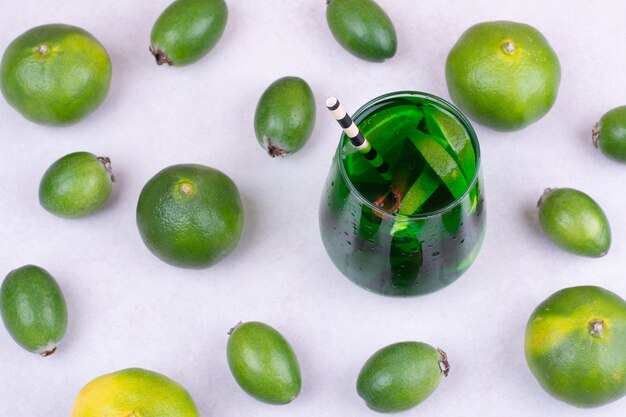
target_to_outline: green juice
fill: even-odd
[[[390,167],[392,181],[385,180],[343,134],[325,187],[320,210],[320,228],[323,241],[330,258],[344,275],[362,287],[380,294],[404,296],[429,293],[444,287],[454,281],[471,265],[479,250],[484,235],[485,221],[479,164],[480,156],[476,135],[465,117],[450,104],[438,98],[420,93],[405,92],[387,95],[370,102],[355,114],[354,119],[362,133]]]

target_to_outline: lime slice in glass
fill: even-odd
[[[455,199],[461,197],[467,189],[468,183],[459,166],[452,156],[433,138],[418,131],[408,133],[408,137],[422,155],[426,161],[452,194]]]
[[[451,116],[440,110],[427,104],[424,108],[424,117],[427,128],[432,135],[439,136],[447,141],[456,154],[456,158],[462,170],[467,181],[471,181],[476,168],[476,157],[469,135],[463,126]]]

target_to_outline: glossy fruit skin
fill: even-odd
[[[446,63],[446,78],[449,92],[452,99],[468,116],[480,123],[499,131],[510,131],[522,129],[543,117],[552,107],[556,99],[560,82],[560,64],[557,56],[541,33],[531,26],[519,23],[503,21],[479,23],[467,29],[450,51]]]
[[[71,417],[96,417],[113,416],[136,417],[200,417],[199,412],[193,400],[185,388],[166,376],[152,371],[138,368],[131,368],[98,377],[87,384],[79,393],[74,404]]]
[[[229,255],[236,248],[243,226],[244,216],[242,204],[237,186],[228,176],[218,170],[198,164],[181,164],[171,166],[162,170],[149,180],[142,190],[137,204],[136,219],[141,237],[150,251],[166,263],[180,267],[197,269],[209,267]]]
[[[328,25],[333,35],[339,44],[355,56],[373,62],[381,62],[395,55],[397,47],[397,36],[392,22],[383,9],[375,2],[371,0],[327,0],[326,16]]]
[[[183,66],[195,62],[209,53],[220,39],[225,29],[228,18],[228,9],[224,0],[176,0],[160,15],[153,27],[151,34],[151,50],[159,65],[165,63],[176,66]]]
[[[60,24],[50,24],[33,28],[18,37],[9,45],[4,54],[0,66],[0,88],[8,103],[28,119],[33,122],[46,125],[66,125],[74,123],[84,118],[98,108],[106,97],[109,89],[112,69],[109,57],[103,46],[89,33],[78,27]]]
[[[0,311],[4,324],[12,338],[22,347],[28,351],[39,354],[44,357],[52,354],[65,334],[68,322],[68,315],[67,306],[61,289],[53,277],[45,269],[32,265],[27,265],[10,272],[5,279],[0,288]]]
[[[555,189],[546,189],[538,204],[539,221],[544,232],[552,241],[565,250],[575,254],[590,257],[601,257],[607,254],[611,244],[611,232],[608,219],[598,204],[586,194],[578,190],[567,188],[559,188]]]
[[[281,78],[273,82],[263,93],[256,107],[254,124],[256,137],[259,143],[272,157],[288,155],[294,153],[303,147],[310,138],[315,124],[316,110],[314,95],[308,84],[301,78],[289,76]]]
[[[299,395],[301,388],[301,377],[299,365],[294,351],[282,335],[275,329],[261,322],[248,322],[239,324],[231,330],[227,346],[227,358],[230,369],[235,379],[242,389],[255,398],[261,401],[272,404],[286,404],[291,402]]]
[[[54,162],[43,175],[39,188],[39,199],[41,206],[51,213],[61,217],[70,218],[76,218],[85,216],[98,210],[106,204],[112,192],[112,176],[109,169],[110,165],[108,158],[99,158],[89,152],[76,152],[67,155]]]
[[[613,109],[604,114],[594,129],[593,141],[595,146],[600,149],[604,155],[614,160],[621,162],[626,162],[626,106],[622,106]]]
[[[540,304],[533,312],[526,327],[525,346],[526,360],[531,371],[542,387],[551,395],[560,400],[578,407],[596,407],[617,400],[626,394],[626,309],[626,304],[623,299],[611,292],[602,288],[593,286],[580,286],[564,289],[557,292]]]
[[[437,349],[425,343],[408,341],[394,344],[384,347],[372,355],[363,366],[357,380],[357,391],[360,397],[364,399],[369,408],[379,412],[392,413],[403,411],[415,407],[433,393],[439,384],[442,372],[440,367],[441,355]]]

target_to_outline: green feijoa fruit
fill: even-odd
[[[449,370],[447,356],[442,350],[420,342],[407,341],[394,344],[384,347],[372,355],[364,365],[357,379],[357,392],[366,402],[369,407],[375,411],[389,413],[404,411],[416,406],[432,394],[439,384],[442,374],[447,377]]]
[[[230,369],[235,379],[242,389],[255,398],[261,401],[272,404],[287,404],[294,400],[301,391],[301,376],[298,362],[295,354],[288,342],[277,330],[261,322],[240,323],[229,332],[230,336],[227,345],[227,358]]]
[[[165,63],[176,66],[182,66],[190,64],[198,60],[210,52],[222,36],[228,20],[228,9],[224,0],[175,0],[159,17],[152,28],[150,50],[156,59],[157,64],[161,65]]]
[[[626,106],[622,106],[611,110],[602,116],[600,120],[594,127],[592,133],[594,146],[600,149],[602,153],[608,157],[617,161],[626,162]]]
[[[383,9],[375,2],[371,0],[327,0],[326,16],[328,25],[333,35],[340,45],[357,57],[378,63],[394,56],[397,48],[397,36],[392,22]]]
[[[0,288],[0,313],[5,326],[13,339],[21,346],[28,351],[39,354],[44,357],[53,354],[66,331],[68,318],[66,302],[59,286],[53,277],[45,269],[32,265],[27,265],[10,272],[5,279]]]
[[[594,200],[586,194],[578,190],[566,188],[558,188],[554,189],[546,189],[538,203],[540,224],[546,235],[560,247],[574,254],[591,257],[602,257],[608,252],[611,242],[611,233],[608,220],[604,212]]]
[[[303,147],[311,136],[315,122],[316,110],[314,96],[309,86],[303,79],[296,77],[284,77],[275,81],[264,91],[256,107],[254,124],[256,136],[259,143],[272,157],[288,155],[297,151]]]
[[[114,178],[111,173],[111,160],[107,157],[99,157],[87,152],[75,152],[67,155],[54,162],[43,175],[39,188],[39,202],[47,211],[61,217],[70,218],[81,217],[92,213],[104,206],[111,194]]]

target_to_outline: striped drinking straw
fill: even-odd
[[[352,119],[347,113],[336,97],[329,97],[326,101],[326,106],[340,125],[352,144],[372,165],[381,175],[386,181],[391,181],[392,177],[390,172],[389,165],[385,162],[377,151],[372,147],[370,143],[361,133]]]

